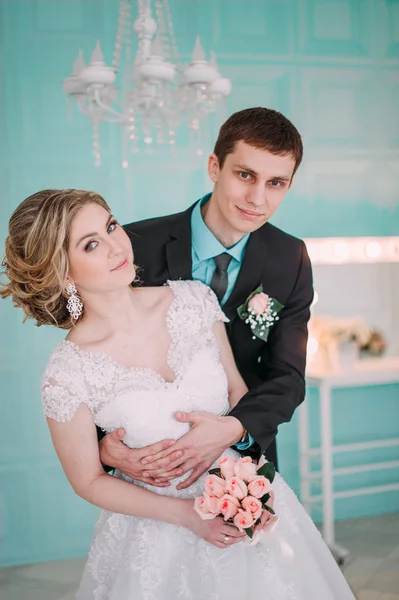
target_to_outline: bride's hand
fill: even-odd
[[[182,521],[182,525],[199,537],[212,544],[220,548],[227,548],[232,545],[240,542],[246,537],[246,533],[240,533],[238,529],[234,526],[224,522],[223,517],[217,517],[213,519],[205,520],[201,519],[194,509],[194,500],[183,500]]]

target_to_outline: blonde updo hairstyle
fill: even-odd
[[[35,319],[38,326],[52,324],[63,329],[71,329],[76,321],[72,320],[66,306],[68,296],[65,290],[65,283],[69,270],[68,251],[71,222],[82,207],[91,203],[97,204],[110,213],[110,209],[103,197],[94,192],[72,189],[61,190],[49,189],[35,193],[24,200],[13,213],[9,223],[9,233],[5,242],[5,255],[2,265],[9,282],[0,284],[0,295],[4,298],[11,296],[15,306],[22,308],[26,316]]]

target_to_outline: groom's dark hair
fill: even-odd
[[[246,109],[235,113],[228,118],[221,128],[214,148],[214,152],[218,158],[220,168],[222,168],[227,155],[233,152],[238,141],[242,141],[257,148],[267,150],[274,154],[281,155],[291,154],[295,161],[294,175],[301,162],[304,151],[300,134],[293,124],[282,114],[274,110],[262,107],[255,107]]]

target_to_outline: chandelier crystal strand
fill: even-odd
[[[113,54],[112,68],[116,73],[120,70],[122,53],[125,40],[129,25],[130,8],[130,4],[124,0],[120,0],[119,4],[118,19],[118,25]],[[127,124],[121,122],[122,136],[122,167],[126,169],[128,165],[126,148],[127,146]]]
[[[183,68],[178,50],[174,32],[173,24],[170,11],[168,0],[164,0],[163,5],[164,3],[164,9],[166,18],[167,28],[168,33],[171,44],[172,52],[172,57],[177,67],[178,72],[181,74]]]
[[[190,134],[191,146],[193,149],[195,155],[199,156],[203,156],[202,137],[202,133],[200,117],[196,116],[192,120],[190,124]]]
[[[171,58],[171,54],[169,41],[166,29],[164,13],[163,12],[163,5],[160,0],[156,0],[155,5],[155,12],[156,20],[158,25],[157,34],[160,38],[164,52],[164,56],[167,60]]]
[[[128,112],[129,136],[131,153],[135,154],[139,152],[139,135],[137,127],[137,121],[135,108],[136,104],[136,96],[138,95],[139,83],[137,71],[137,67],[140,63],[143,50],[143,43],[141,38],[139,36],[138,47],[135,59],[132,65],[132,78],[131,82],[134,87],[130,90],[129,88],[129,105]],[[137,20],[139,20],[144,11],[143,0],[138,0],[139,16]],[[137,21],[133,25],[135,30]]]
[[[160,109],[159,112],[159,118],[155,124],[156,128],[156,138],[157,144],[161,145],[165,144],[167,132],[172,124],[170,117],[168,114],[170,110],[170,93],[165,85],[162,90],[159,90],[157,102]],[[155,5],[155,14],[158,27],[157,35],[161,44],[163,57],[167,60],[170,61],[172,57],[172,52],[170,40],[166,28],[165,16],[163,9],[163,4],[161,0],[156,0]]]
[[[124,3],[123,0],[120,3],[120,15],[118,21],[118,29],[115,44],[113,56],[112,67],[116,71],[119,69],[122,52],[124,33],[124,19],[123,14],[124,16],[123,5]]]
[[[134,109],[130,102],[131,94],[131,87],[133,75],[133,67],[131,59],[131,27],[130,12],[124,12],[124,32],[123,36],[125,48],[125,66],[123,88],[124,93],[122,106],[124,114],[127,114],[127,121],[121,124],[122,130],[122,164],[123,168],[128,168],[128,157],[130,141],[131,127],[132,122],[129,120],[132,115],[134,119]]]
[[[93,120],[92,126],[93,128],[93,149],[94,161],[94,165],[96,168],[100,166],[101,166],[101,151],[99,139],[99,124],[97,120]]]
[[[130,144],[130,149],[131,153],[135,154],[139,152],[138,143],[138,137],[136,129],[136,124],[135,113],[134,108],[132,103],[130,103],[128,111],[128,123],[129,123],[128,127]]]
[[[203,128],[207,121],[209,126],[209,114],[217,110],[221,99],[229,95],[231,87],[230,81],[220,75],[214,56],[208,62],[198,37],[189,65],[181,65],[168,0],[137,0],[138,14],[134,21],[132,13],[132,1],[120,0],[119,5],[116,37],[111,67],[105,63],[99,41],[93,52],[87,66],[80,53],[71,75],[63,81],[63,88],[68,97],[75,100],[80,111],[89,118],[93,125],[93,150],[97,167],[101,160],[98,127],[104,121],[121,126],[123,164],[125,168],[127,159],[126,146],[129,145],[132,152],[138,152],[143,145],[147,153],[155,140],[162,144],[167,142],[171,151],[175,151],[178,131],[183,123],[192,130],[191,142],[195,150],[200,150]],[[132,29],[138,38],[137,51],[133,57],[131,35]],[[115,84],[117,75],[119,81],[118,88]],[[152,3],[154,11],[154,18],[151,8]]]
[[[114,50],[113,57],[112,67],[117,71],[119,70],[123,47],[123,44],[129,34],[130,27],[131,21],[130,16],[131,4],[124,0],[120,0],[119,7],[118,22],[118,26]]]
[[[177,83],[180,88],[182,84],[182,74],[183,68],[177,46],[169,7],[168,0],[161,1],[158,2],[162,5],[162,12],[163,20],[167,38],[170,49],[170,55],[177,68]],[[167,128],[169,144],[172,149],[172,153],[175,157],[177,154],[177,150],[175,142],[175,130],[178,125],[178,118],[173,119],[175,120],[169,122]],[[176,92],[178,88],[175,88],[172,101],[170,102],[176,101],[177,96]]]
[[[124,169],[128,168],[129,138],[130,130],[130,126],[129,117],[128,115],[127,121],[121,122],[122,138],[122,166]],[[124,99],[122,105],[124,113],[129,115],[128,108],[129,90],[129,83],[128,78],[130,71],[126,66],[125,70],[124,83]],[[128,46],[126,46],[126,58],[129,58]]]
[[[127,169],[129,165],[128,160],[128,130],[126,126],[122,126],[122,168]]]

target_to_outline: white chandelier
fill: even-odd
[[[197,154],[202,154],[201,143],[201,129],[209,114],[215,112],[220,101],[231,92],[230,80],[220,76],[214,53],[207,62],[198,36],[191,62],[185,66],[181,64],[175,39],[168,0],[155,0],[155,20],[152,16],[151,0],[138,0],[138,18],[132,23],[131,13],[132,5],[130,0],[120,0],[118,26],[112,66],[105,65],[99,41],[92,54],[90,62],[86,67],[80,50],[71,75],[63,81],[63,88],[68,97],[76,101],[78,108],[90,119],[93,129],[93,147],[95,166],[102,164],[99,139],[99,124],[103,121],[119,124],[122,136],[122,167],[128,167],[128,152],[137,153],[143,145],[149,149],[154,142],[175,147],[177,127],[183,123],[188,124],[191,136],[191,144],[195,146]],[[132,58],[132,29],[138,35],[137,54]],[[125,71],[121,75],[121,93],[114,83],[122,65]]]

